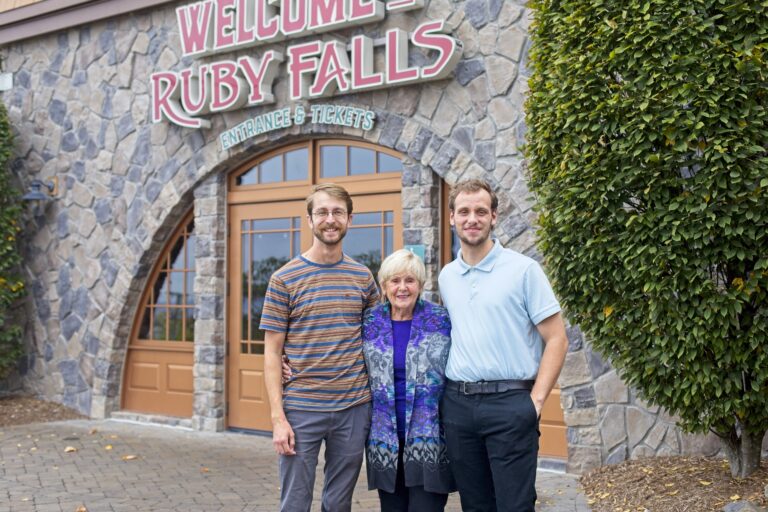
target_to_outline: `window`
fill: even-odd
[[[275,183],[295,181],[305,181],[308,179],[309,163],[309,149],[304,147],[282,153],[267,159],[257,164],[238,175],[235,179],[235,185],[239,186],[248,185],[255,185]]]
[[[195,260],[194,249],[195,243],[194,220],[187,220],[176,234],[172,242],[159,259],[158,267],[155,271],[153,281],[147,294],[137,339],[145,341],[194,342],[195,310],[194,296]]]
[[[328,178],[399,172],[403,171],[401,159],[386,153],[363,147],[346,145],[322,144],[320,148],[320,178]]]

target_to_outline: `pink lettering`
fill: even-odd
[[[194,55],[204,52],[209,48],[209,44],[212,28],[210,21],[213,0],[205,0],[205,1],[183,6],[176,9],[177,19],[181,41],[183,56]]]
[[[233,13],[234,5],[234,0],[216,0],[216,6],[215,29],[215,44],[214,49],[222,49],[233,45],[234,41],[233,29],[234,19]]]
[[[250,43],[255,39],[254,30],[252,25],[247,25],[247,21],[255,19],[254,18],[253,0],[237,0],[236,15],[236,21],[237,25],[236,34],[236,45],[244,45]]]
[[[151,101],[152,111],[152,119],[154,123],[161,122],[164,116],[172,122],[183,127],[191,128],[210,127],[209,122],[187,116],[177,101],[178,95],[177,87],[179,84],[178,76],[173,72],[158,72],[150,76],[152,95]]]
[[[383,19],[385,14],[384,4],[380,1],[376,0],[351,0],[350,6],[349,21],[374,21]]]
[[[191,115],[199,115],[206,112],[206,104],[209,98],[209,94],[208,81],[206,76],[208,72],[208,65],[201,65],[198,72],[198,76],[192,76],[192,69],[185,69],[180,73],[181,79],[181,104],[185,111]]]
[[[245,87],[240,78],[236,76],[237,66],[236,62],[226,61],[222,61],[211,64],[211,78],[212,100],[210,106],[211,111],[221,111],[241,107],[245,102]]]
[[[419,76],[419,72],[417,68],[408,68],[408,38],[406,32],[398,28],[386,31],[386,55],[387,77],[387,83],[392,84],[416,80]]]
[[[383,73],[373,73],[374,59],[373,40],[367,36],[359,35],[352,38],[352,88],[356,90],[378,87],[384,83]]]
[[[345,23],[344,0],[312,0],[310,3],[311,13],[310,11],[309,30],[321,28],[326,30],[338,25]]]
[[[257,0],[256,5],[256,17],[257,21],[256,30],[256,36],[258,40],[263,41],[274,38],[278,34],[279,28],[280,16],[275,14],[275,8],[268,4],[268,0]]]
[[[307,25],[307,9],[306,0],[282,0],[281,18],[282,24],[282,31],[285,35],[289,35],[299,33],[305,30]]]
[[[275,78],[280,64],[283,60],[283,55],[272,50],[265,52],[260,62],[250,57],[242,57],[238,60],[238,64],[243,72],[250,87],[250,94],[248,97],[248,105],[254,105],[274,102],[274,97],[271,92],[273,83]]]
[[[421,25],[417,28],[412,37],[413,43],[417,46],[437,50],[439,55],[434,64],[423,68],[421,72],[422,79],[438,79],[447,76],[455,67],[461,57],[456,40],[449,36],[442,33],[443,29],[443,20],[432,21]]]
[[[307,96],[309,80],[304,75],[309,72],[317,70],[318,64],[318,59],[310,56],[317,55],[321,50],[321,45],[319,41],[311,42],[288,47],[287,52],[289,56],[289,62],[288,67],[291,99],[295,100]]]
[[[337,41],[325,42],[320,62],[314,83],[310,89],[310,95],[311,97],[332,95],[337,89],[343,92],[349,90],[349,83],[346,76],[350,68],[348,57],[344,45]]]

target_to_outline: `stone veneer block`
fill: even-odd
[[[564,420],[567,426],[571,427],[582,426],[593,426],[597,424],[598,420],[598,413],[597,408],[591,408],[587,409],[573,409],[564,411]]]
[[[627,427],[625,417],[625,406],[613,404],[606,407],[601,407],[599,430],[600,430],[604,447],[609,451],[627,440]]]
[[[601,456],[600,449],[595,447],[583,446],[569,446],[568,457],[567,472],[580,474],[600,466],[602,461]]]
[[[592,378],[583,349],[575,352],[571,352],[566,355],[565,362],[558,381],[561,388],[565,388],[585,384],[591,382]]]
[[[620,403],[628,403],[629,399],[629,395],[628,388],[618,376],[615,370],[613,370],[602,376],[595,381],[594,386],[597,404]]]
[[[627,428],[630,446],[633,448],[644,439],[655,422],[657,418],[646,411],[637,407],[632,406],[627,408],[626,413]]]

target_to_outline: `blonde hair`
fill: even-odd
[[[384,259],[380,267],[378,274],[379,282],[383,290],[387,281],[400,274],[412,275],[419,283],[420,289],[423,288],[426,278],[426,269],[424,264],[418,256],[406,249],[401,249],[394,252]],[[382,292],[382,300],[386,302],[386,296]]]
[[[348,214],[352,214],[353,210],[353,202],[348,192],[342,187],[334,183],[322,183],[314,186],[310,195],[306,197],[307,214],[311,216],[314,205],[314,198],[317,193],[322,192],[333,198],[344,201]]]

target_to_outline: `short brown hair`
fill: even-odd
[[[454,212],[456,197],[461,193],[475,193],[484,190],[490,195],[491,201],[491,210],[496,211],[498,207],[498,198],[490,185],[485,180],[473,178],[458,182],[458,183],[451,187],[449,198],[449,209]]]
[[[342,187],[334,183],[322,183],[314,186],[310,195],[306,199],[307,211],[308,215],[312,215],[315,194],[319,192],[325,193],[331,197],[345,202],[348,214],[353,213],[353,202],[348,192]]]

